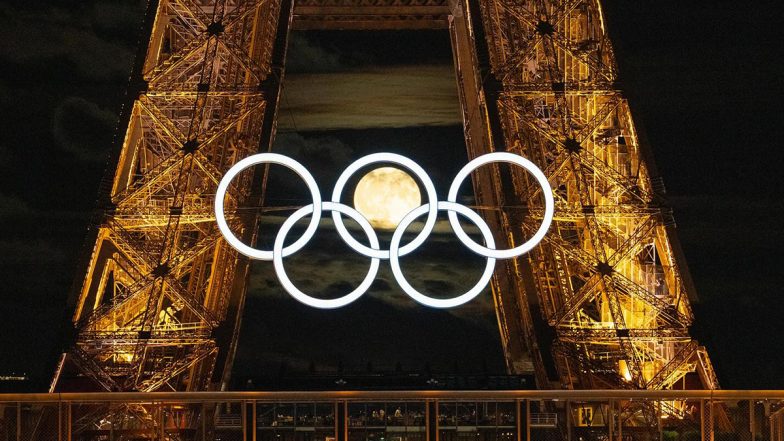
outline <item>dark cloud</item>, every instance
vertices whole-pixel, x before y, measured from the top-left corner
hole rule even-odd
[[[114,40],[128,41],[133,43],[136,36],[141,26],[140,20],[148,2],[145,0],[129,0],[113,1],[102,0],[94,2],[89,9],[88,17],[93,29],[102,35],[110,37]]]
[[[485,368],[494,373],[504,373],[504,365],[496,329],[483,327],[463,320],[445,311],[426,308],[400,309],[375,297],[364,297],[343,309],[326,311],[318,310],[302,305],[289,297],[271,298],[248,297],[246,309],[246,319],[243,325],[234,373],[238,375],[274,376],[284,362],[293,371],[306,372],[312,361],[318,370],[336,372],[339,365],[349,372],[363,371],[369,361],[379,371],[392,371],[398,362],[407,371],[424,370],[427,366],[436,371],[451,371],[458,359],[463,372],[480,372]]]
[[[273,149],[274,152],[284,154],[298,160],[306,160],[315,161],[324,165],[327,170],[334,164],[343,163],[351,159],[354,152],[352,148],[336,137],[332,136],[307,136],[297,133],[281,133],[277,135]]]
[[[19,8],[9,5],[0,5],[0,40],[5,41],[0,47],[0,59],[8,63],[42,69],[60,66],[64,62],[84,78],[102,80],[113,78],[127,78],[130,70],[131,50],[127,43],[99,31],[102,26],[116,32],[119,24],[128,25],[132,21],[138,23],[139,15],[138,9],[115,3],[99,4],[93,7],[59,8],[52,6],[32,10]],[[94,23],[98,25],[98,29],[92,27]]]
[[[423,167],[433,181],[439,196],[443,199],[456,173],[467,161],[462,125],[450,125],[377,129],[379,128],[344,130],[287,132],[279,133],[273,147],[273,151],[292,155],[315,175],[323,194],[329,195],[334,184],[343,169],[353,161],[367,154],[381,152],[390,152],[400,154],[413,160]],[[307,204],[308,196],[305,187],[293,173],[285,171],[282,167],[272,167],[273,184],[269,188],[270,200],[281,199],[276,205],[291,205],[282,199],[292,199],[296,202]],[[368,169],[364,169],[355,176],[356,181],[350,180],[343,201],[350,200],[350,190]],[[466,184],[461,195],[471,197],[470,185]],[[281,113],[280,120],[287,118],[286,113]]]
[[[32,214],[32,211],[27,203],[23,200],[16,197],[10,196],[0,193],[0,219],[9,218],[14,218],[26,216]]]
[[[80,97],[68,97],[58,105],[54,112],[52,123],[52,131],[54,138],[60,147],[85,161],[105,161],[111,140],[110,136],[117,122],[117,115],[111,111],[100,108],[97,104]]]
[[[337,137],[327,134],[322,135],[309,133],[303,134],[291,132],[279,133],[276,137],[272,151],[288,156],[305,165],[314,177],[323,193],[339,175],[339,170],[349,163],[354,155],[354,149]],[[268,205],[305,205],[309,198],[309,194],[304,183],[291,171],[282,167],[272,167],[270,173],[268,188]]]
[[[19,266],[47,266],[53,263],[59,263],[63,262],[65,254],[62,250],[53,246],[50,242],[41,240],[0,240],[0,265]]]
[[[378,277],[377,276],[370,288],[372,291],[379,292],[391,291],[393,289],[391,284],[385,279]]]
[[[2,167],[6,165],[10,162],[13,155],[13,151],[4,145],[0,144],[0,167]],[[0,90],[0,94],[2,94],[2,90]]]
[[[319,298],[336,298],[351,292],[366,277],[369,260],[348,248],[336,232],[331,217],[324,216],[314,239],[301,251],[287,258],[284,263],[287,275],[302,291]],[[467,250],[454,240],[454,235],[447,220],[439,220],[436,227],[422,247],[414,253],[400,260],[407,281],[418,291],[437,298],[455,297],[468,290],[479,280],[485,261]],[[402,311],[426,308],[413,300],[398,287],[387,261],[382,261],[377,275],[366,296]],[[487,329],[495,329],[494,305],[489,287],[467,305],[445,311],[459,319]],[[270,262],[255,262],[252,268],[251,285],[248,291],[249,295],[268,298],[289,298],[276,279],[275,272]],[[257,247],[266,249],[270,247],[284,218],[264,216]],[[285,243],[292,243],[301,233],[307,224],[307,220],[299,223],[291,232]],[[404,242],[410,241],[421,228],[420,222],[404,236]],[[387,247],[391,234],[378,232],[383,247]],[[345,224],[356,235],[359,229],[352,221]],[[476,230],[465,228],[468,233],[475,236]],[[356,236],[359,240],[364,241],[361,236]]]
[[[346,69],[345,61],[341,62],[341,54],[337,51],[328,49],[309,39],[302,33],[293,32],[290,37],[286,63],[286,69],[287,73],[309,72],[334,72]]]
[[[444,280],[436,280],[426,279],[422,282],[428,292],[454,292],[456,287],[454,284]]]

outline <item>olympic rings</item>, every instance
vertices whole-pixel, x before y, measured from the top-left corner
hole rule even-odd
[[[216,220],[220,231],[230,245],[242,254],[254,259],[272,261],[279,280],[284,289],[297,300],[312,307],[330,309],[344,306],[358,299],[369,289],[377,274],[381,260],[389,260],[393,275],[403,291],[419,303],[436,308],[447,308],[461,305],[473,299],[487,286],[493,273],[496,259],[514,258],[531,250],[543,239],[553,219],[554,201],[552,190],[543,172],[527,159],[511,153],[496,152],[480,156],[471,161],[458,172],[450,187],[447,201],[438,201],[434,185],[424,170],[410,159],[400,155],[388,153],[371,154],[352,163],[340,176],[334,188],[331,201],[322,201],[319,189],[312,175],[298,162],[281,154],[263,153],[245,158],[230,168],[219,184],[216,193],[215,208]],[[532,174],[542,189],[545,200],[545,210],[541,225],[532,238],[521,245],[508,250],[496,250],[491,229],[476,212],[456,202],[460,185],[477,167],[494,162],[505,162],[520,166]],[[284,222],[276,236],[272,251],[259,250],[244,244],[231,232],[225,218],[224,199],[231,181],[241,172],[251,166],[264,163],[283,165],[294,171],[304,180],[314,202],[299,209]],[[283,263],[284,258],[302,249],[314,236],[319,224],[323,210],[331,211],[337,232],[345,243],[355,251],[371,259],[371,265],[366,276],[357,288],[342,297],[328,300],[312,297],[299,290],[287,276]],[[465,293],[455,297],[443,299],[433,298],[418,292],[404,277],[398,258],[412,252],[422,245],[434,229],[438,210],[447,211],[450,224],[459,240],[473,252],[487,259],[485,268],[478,282]],[[413,172],[424,186],[428,201],[405,216],[394,231],[389,250],[381,250],[378,238],[368,220],[353,208],[340,203],[342,191],[351,176],[364,166],[379,162],[396,164]],[[370,246],[365,245],[353,238],[344,225],[341,214],[347,215],[356,221],[367,235]],[[291,245],[284,247],[285,238],[295,223],[309,215],[311,219],[303,235]],[[409,243],[401,247],[401,241],[406,230],[414,220],[427,213],[423,230]],[[483,237],[485,246],[478,244],[465,233],[457,218],[458,213],[476,225]]]

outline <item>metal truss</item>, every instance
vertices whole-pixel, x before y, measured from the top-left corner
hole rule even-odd
[[[105,187],[109,197],[95,231],[95,242],[74,302],[75,335],[59,366],[51,390],[92,389],[115,391],[202,390],[215,387],[228,373],[237,339],[248,264],[221,240],[212,213],[215,189],[222,174],[239,159],[271,145],[283,62],[274,52],[285,44],[293,9],[295,28],[352,29],[448,28],[451,33],[469,157],[495,150],[514,151],[534,161],[546,174],[556,194],[556,216],[550,232],[532,254],[500,266],[492,286],[502,340],[510,372],[535,372],[540,386],[550,386],[540,343],[532,318],[536,308],[557,336],[551,352],[563,388],[674,389],[690,372],[697,372],[705,388],[719,387],[706,351],[690,337],[692,287],[675,238],[672,216],[663,199],[663,187],[645,146],[640,143],[627,102],[616,88],[617,70],[598,0],[410,0],[302,0],[283,8],[283,0],[163,0],[151,3],[150,40],[132,83],[139,90],[126,114],[127,127],[111,184]],[[489,166],[473,176],[477,203],[501,242],[514,246],[536,229],[543,210],[540,189],[521,171]],[[235,180],[227,202],[230,226],[247,241],[253,240],[252,218],[235,209],[260,196],[251,184],[259,177],[248,171]],[[89,378],[90,387],[68,383]]]
[[[272,72],[272,54],[280,13],[279,0],[165,0],[151,4],[153,18],[146,57],[138,65],[137,77],[130,82],[140,90],[128,112],[128,122],[110,191],[110,197],[97,227],[95,243],[74,305],[75,340],[63,356],[51,390],[86,389],[118,391],[202,390],[212,388],[222,379],[223,366],[214,367],[219,360],[227,361],[236,339],[235,324],[241,312],[246,274],[237,253],[222,241],[213,216],[214,194],[220,177],[232,164],[261,148],[264,118],[277,105],[266,84]],[[232,207],[251,196],[252,174],[246,173],[236,180],[228,202]],[[248,223],[235,213],[230,221],[240,236],[250,237]],[[77,381],[91,378],[91,384]]]
[[[294,29],[401,29],[445,29],[450,10],[448,0],[365,0],[361,1],[353,0],[296,0],[294,10],[295,18],[293,23]]]
[[[557,334],[553,354],[563,388],[674,388],[688,373],[697,371],[705,388],[719,387],[705,350],[688,336],[693,317],[689,303],[693,296],[674,233],[673,219],[663,197],[664,190],[645,145],[640,143],[627,101],[617,89],[617,68],[598,0],[483,0],[479,2],[491,74],[499,84],[494,95],[487,97],[490,123],[496,114],[500,124],[497,146],[532,159],[545,172],[556,194],[556,218],[546,239],[517,268],[518,291],[535,292],[543,319]],[[530,185],[528,176],[511,170],[506,184],[477,189],[480,197],[492,190],[500,207],[524,207],[524,210],[502,209],[509,244],[513,244],[532,234],[541,218],[543,200],[536,185]],[[504,338],[514,340],[523,336],[501,333]],[[499,314],[501,328],[510,318]],[[539,369],[540,386],[547,382]],[[505,347],[516,346],[514,341],[505,341]]]

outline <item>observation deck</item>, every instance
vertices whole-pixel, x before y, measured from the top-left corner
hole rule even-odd
[[[389,440],[396,441],[480,441],[581,440],[724,439],[781,441],[784,437],[784,391],[681,390],[675,391],[613,390],[508,390],[504,391],[366,391],[294,392],[211,392],[0,394],[0,440],[175,440],[332,441]],[[92,417],[98,413],[105,415],[101,420]]]

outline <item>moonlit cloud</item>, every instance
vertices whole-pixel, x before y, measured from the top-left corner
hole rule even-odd
[[[335,230],[333,220],[328,214],[322,218],[319,229],[311,244],[300,252],[287,258],[285,264],[287,273],[296,286],[315,297],[332,298],[344,295],[360,283],[366,274],[369,260],[348,248],[342,241]],[[414,287],[422,292],[437,298],[453,297],[462,294],[477,282],[484,267],[484,259],[474,255],[457,241],[447,220],[439,220],[436,227],[420,250],[401,259],[406,278]],[[427,308],[415,302],[399,289],[387,262],[382,262],[376,281],[366,295],[378,301],[402,310]],[[447,313],[487,328],[494,328],[494,307],[489,286],[476,299],[460,307],[446,310]],[[274,297],[287,296],[279,284],[272,265],[268,262],[254,262],[249,294],[253,296]],[[277,216],[264,216],[260,229],[259,248],[268,248],[274,240],[278,227],[285,218]],[[404,242],[410,241],[421,230],[422,222],[413,225],[404,237]],[[359,241],[367,242],[355,223],[346,221],[346,225]],[[296,226],[286,243],[295,240],[307,224],[307,219]],[[391,234],[378,231],[382,247],[387,247]],[[469,234],[476,235],[476,228],[465,227]]]
[[[334,73],[291,74],[286,76],[281,104],[279,123],[280,130],[295,130],[300,131],[374,128],[393,128],[419,126],[445,126],[462,124],[454,72],[450,65],[430,65],[426,66],[393,66]]]

